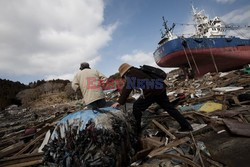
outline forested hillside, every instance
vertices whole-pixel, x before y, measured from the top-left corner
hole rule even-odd
[[[19,82],[15,82],[8,80],[4,79],[0,79],[0,110],[4,109],[7,106],[11,104],[20,104],[18,100],[16,100],[16,94],[22,90],[26,89],[29,87]]]

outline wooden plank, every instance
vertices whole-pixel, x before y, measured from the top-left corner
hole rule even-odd
[[[205,157],[206,161],[213,165],[213,166],[220,167],[224,167],[224,165],[220,164],[220,163],[213,160],[207,157]]]
[[[146,148],[148,149],[144,149],[136,153],[137,154],[133,157],[132,158],[132,162],[134,162],[141,159],[145,157],[151,152],[152,148]]]
[[[9,146],[14,144],[17,143],[16,141],[12,140],[8,141],[6,141],[2,143],[1,142],[0,140],[0,150],[4,150],[3,149],[8,147]]]
[[[12,142],[12,144],[16,143],[21,140],[25,140],[24,139],[29,137],[34,136],[34,134],[28,135],[24,135],[25,130],[20,131],[21,134],[20,135],[18,131],[18,134],[14,133],[10,134],[10,136],[8,136],[8,138],[1,140],[0,141],[0,146],[3,145],[5,145],[6,142],[6,144]]]
[[[244,107],[237,107],[239,108],[235,108],[234,110],[218,111],[212,112],[212,113],[208,115],[212,116],[210,115],[216,115],[222,117],[228,117],[230,118],[235,116],[239,114],[249,114],[248,108]]]
[[[243,122],[248,123],[247,119],[242,115],[244,114],[239,114],[239,116]]]
[[[24,132],[25,126],[26,125],[15,125],[17,126],[13,125],[12,126],[4,128],[3,130],[0,130],[0,133],[2,133],[10,135],[14,134],[15,135],[21,133],[23,130]],[[5,136],[2,137],[5,138]]]
[[[23,167],[35,165],[42,164],[43,160],[34,160],[32,161],[24,162],[11,165],[4,166],[7,167]]]
[[[176,137],[170,132],[162,125],[157,121],[153,119],[152,122],[160,129],[164,132],[167,134],[165,135],[167,135],[172,139],[176,139]]]
[[[26,145],[24,148],[14,155],[16,156],[21,154],[28,150],[30,147],[31,146],[37,142],[41,139],[43,138],[46,133],[45,131],[44,133],[39,136],[33,140],[32,140],[27,144]]]
[[[45,132],[46,132],[52,128],[54,126],[49,125],[47,125],[45,126],[39,130],[36,134],[36,136],[38,136],[44,133]]]
[[[200,124],[205,124],[205,123],[201,116],[197,115],[196,117]]]
[[[164,142],[161,142],[156,140],[152,138],[147,138],[143,139],[146,140],[148,144],[149,145],[153,145],[155,147],[159,147],[164,145]]]
[[[16,156],[14,156],[6,158],[0,160],[0,167],[6,166],[13,165],[21,163],[33,161],[38,160],[42,160],[43,156],[43,153],[37,153],[35,154],[28,154]]]
[[[148,156],[149,157],[151,158],[152,157],[163,153],[169,149],[172,149],[170,148],[175,147],[181,144],[185,143],[191,139],[189,137],[185,137],[183,138],[182,138],[178,140],[174,141],[170,143],[165,146],[155,149],[150,152]]]
[[[235,96],[232,97],[232,98],[234,101],[234,103],[240,106],[241,106],[241,104],[237,97]]]
[[[47,131],[42,143],[38,149],[38,152],[44,152],[42,150],[46,144],[47,144],[49,140],[51,135],[50,130]]]
[[[192,99],[192,98],[186,100],[187,103],[192,103],[190,104],[197,103],[199,102],[199,103],[213,99],[214,99],[214,94],[210,94],[212,95],[203,96],[205,97],[196,98]]]
[[[206,118],[210,120],[211,118],[210,117],[206,115],[201,113],[202,112],[192,112],[195,114]]]
[[[4,149],[0,151],[0,158],[7,156],[18,151],[24,147],[24,142],[22,141],[17,143],[12,145],[11,145],[6,148],[4,148]]]
[[[8,139],[0,140],[0,147],[6,147],[10,145],[15,144],[17,142],[14,138],[10,138],[7,140]]]
[[[24,128],[20,130],[17,132],[6,132],[6,133],[2,138],[2,140],[9,140],[11,138],[16,138],[16,136],[23,134],[25,131],[25,126]]]
[[[190,134],[196,149],[196,153],[197,153],[201,163],[202,167],[205,167],[203,160],[200,153],[200,150],[197,145],[193,135],[191,131]]]
[[[241,105],[248,104],[246,103],[250,103],[250,100],[246,100],[248,101],[244,101],[240,102]]]
[[[227,127],[228,127],[231,132],[232,133],[238,135],[250,137],[250,123],[246,123],[234,122],[229,120],[225,120],[225,118],[223,121]]]

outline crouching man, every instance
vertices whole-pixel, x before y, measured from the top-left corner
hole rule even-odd
[[[90,68],[88,63],[85,62],[80,64],[80,71],[75,75],[73,80],[72,83],[72,87],[75,91],[79,88],[80,88],[83,98],[84,101],[88,108],[92,109],[104,107],[106,104],[105,97],[102,87],[103,89],[103,83],[105,83],[107,79],[103,74],[96,70]]]
[[[114,103],[111,107],[116,108],[126,103],[126,100],[131,92],[134,88],[139,88],[143,90],[143,97],[141,97],[134,102],[133,107],[133,114],[136,120],[136,122],[138,133],[141,131],[141,122],[142,112],[146,110],[151,104],[155,102],[159,105],[166,111],[179,123],[181,128],[180,127],[179,131],[192,131],[192,127],[189,123],[177,109],[170,103],[168,98],[166,94],[166,86],[163,81],[162,79],[157,79],[153,78],[149,75],[143,71],[130,65],[126,63],[123,63],[119,68],[119,72],[122,77],[126,79],[125,85],[124,86],[121,92],[121,96],[119,98],[118,102]]]

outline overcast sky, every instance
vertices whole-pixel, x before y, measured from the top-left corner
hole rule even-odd
[[[160,30],[162,27],[162,15],[168,20],[171,25],[173,22],[180,23],[187,23],[191,21],[191,7],[190,0],[0,0],[0,78],[27,83],[40,79],[54,79],[59,78],[71,80],[79,68],[79,64],[85,61],[89,62],[92,68],[95,68],[107,76],[114,74],[121,63],[126,62],[136,66],[147,64],[155,65],[153,57],[153,52],[157,48],[157,44],[160,39]],[[250,25],[250,0],[193,0],[194,6],[205,11],[210,17],[220,16],[227,23],[232,23],[244,25]],[[176,25],[175,34],[182,34],[192,30],[192,27],[187,27]],[[245,30],[241,31],[249,38],[249,33]]]

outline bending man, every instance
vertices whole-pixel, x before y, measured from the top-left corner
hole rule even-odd
[[[125,85],[124,86],[121,92],[121,96],[119,98],[118,102],[112,105],[112,107],[116,108],[126,103],[126,100],[131,92],[134,88],[141,88],[143,91],[143,97],[141,97],[134,102],[133,107],[133,114],[136,120],[137,124],[137,129],[139,133],[141,130],[141,123],[142,111],[145,111],[151,104],[155,102],[158,104],[165,110],[180,124],[181,128],[179,131],[191,131],[192,129],[191,125],[189,123],[174,106],[170,103],[168,98],[166,94],[166,86],[161,78],[162,82],[159,81],[161,80],[155,79],[153,78],[143,71],[130,65],[126,63],[123,63],[119,68],[119,72],[122,77],[126,79]],[[153,81],[156,81],[152,84],[152,83]]]

